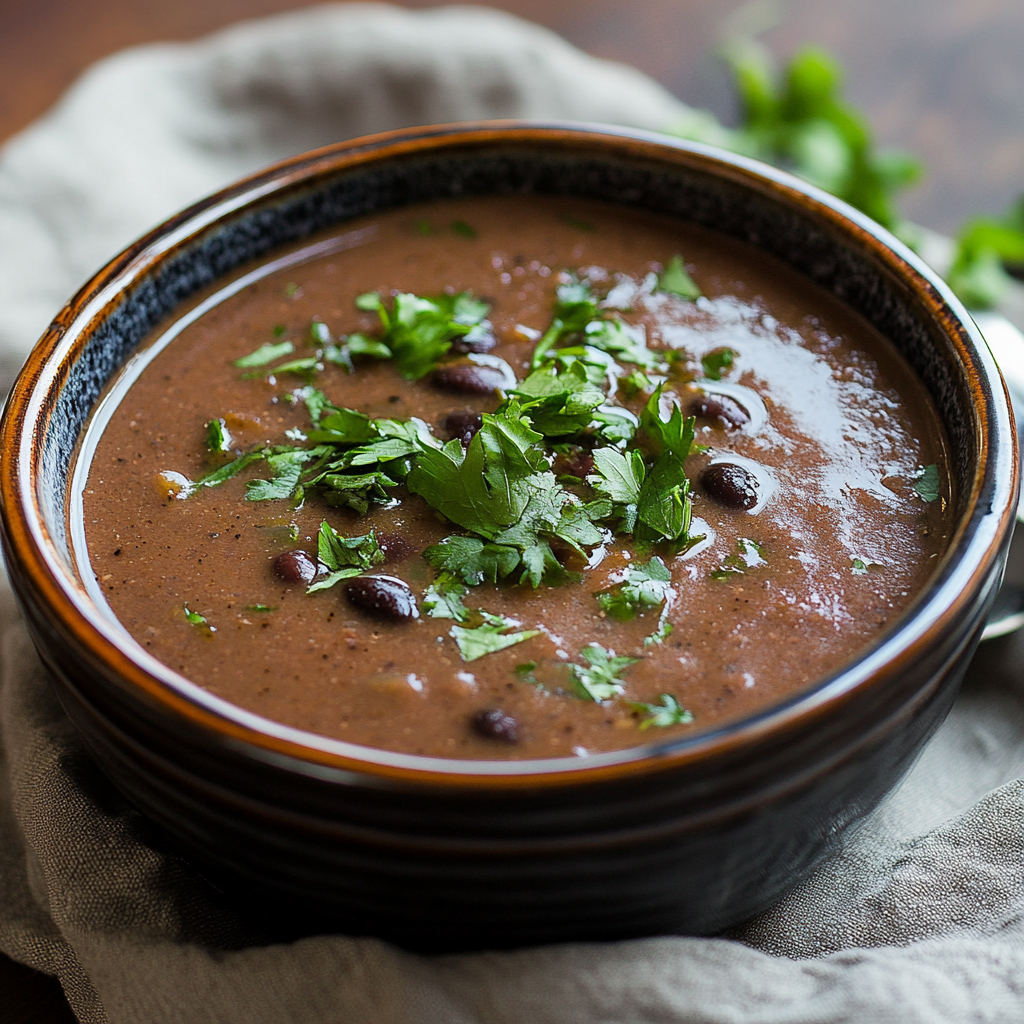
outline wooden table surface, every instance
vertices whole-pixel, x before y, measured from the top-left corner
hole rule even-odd
[[[848,97],[867,112],[882,145],[910,149],[926,163],[927,178],[903,203],[904,214],[927,226],[951,234],[970,213],[1001,211],[1024,190],[1024,3],[1017,0],[675,0],[505,0],[494,5],[550,27],[590,53],[628,62],[648,73],[686,102],[711,109],[727,123],[735,115],[728,78],[713,53],[718,42],[737,24],[769,26],[762,37],[780,58],[813,41],[831,50],[847,69]],[[124,47],[154,41],[189,40],[243,18],[256,17],[307,5],[301,0],[0,0],[0,143],[43,113],[91,62]],[[74,1020],[55,981],[0,957],[0,1024]],[[405,6],[423,7],[431,4],[409,0]]]

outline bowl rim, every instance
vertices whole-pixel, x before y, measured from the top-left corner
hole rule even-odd
[[[294,156],[248,176],[173,215],[115,256],[70,299],[32,350],[9,395],[0,426],[0,527],[9,558],[18,563],[14,581],[23,583],[61,631],[124,686],[222,742],[259,759],[327,778],[375,776],[379,782],[465,788],[522,789],[619,779],[719,757],[820,720],[872,686],[880,686],[925,654],[928,646],[967,613],[974,594],[986,581],[1012,528],[1019,485],[1017,444],[1006,387],[977,326],[946,284],[923,261],[885,229],[840,200],[783,171],[714,147],[648,131],[572,122],[515,120],[473,122],[401,129],[358,138]],[[905,286],[946,336],[966,374],[976,421],[973,426],[979,459],[962,519],[928,583],[893,626],[845,667],[806,689],[734,722],[694,735],[601,754],[520,761],[447,759],[379,750],[285,726],[216,697],[159,662],[139,645],[131,647],[69,574],[46,527],[37,489],[42,437],[52,401],[72,365],[120,295],[220,223],[303,188],[373,164],[406,157],[478,151],[513,146],[581,152],[675,166],[722,177],[815,219]]]

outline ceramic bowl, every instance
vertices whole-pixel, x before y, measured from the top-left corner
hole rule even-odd
[[[734,155],[651,134],[580,126],[495,123],[418,129],[371,137],[300,156],[255,175],[168,220],[104,267],[64,308],[33,351],[9,398],[2,426],[0,486],[4,551],[29,627],[67,713],[110,778],[209,877],[249,907],[272,909],[297,929],[325,928],[382,936],[416,949],[447,950],[670,933],[714,933],[766,908],[831,853],[843,835],[900,780],[949,708],[1000,581],[1018,495],[1016,440],[1003,384],[977,329],[945,285],[902,244],[859,213],[790,176]],[[198,290],[312,233],[389,208],[442,197],[508,193],[556,194],[600,199],[693,222],[753,244],[843,299],[896,344],[927,386],[949,433],[957,495],[955,533],[949,549],[910,611],[842,671],[759,713],[710,732],[595,757],[525,762],[455,761],[377,751],[300,732],[226,704],[147,656],[88,596],[80,580],[68,527],[69,484],[84,426],[104,388],[152,328]]]

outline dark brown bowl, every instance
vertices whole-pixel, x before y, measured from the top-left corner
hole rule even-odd
[[[2,426],[2,530],[9,570],[33,636],[68,713],[107,774],[201,869],[252,907],[275,908],[302,928],[327,927],[382,936],[430,950],[719,930],[768,906],[831,852],[841,836],[897,783],[946,714],[1002,576],[1018,491],[1016,442],[1004,386],[980,334],[945,285],[900,243],[856,211],[782,172],[713,149],[637,132],[574,126],[496,123],[393,132],[302,155],[235,185],[169,220],[113,260],[72,299],[34,349],[10,396]],[[933,395],[951,440],[957,523],[951,546],[910,611],[843,671],[748,719],[688,738],[580,759],[506,762],[453,761],[377,751],[300,732],[228,705],[149,657],[88,596],[79,578],[68,528],[69,483],[82,431],[103,389],[153,327],[197,290],[303,236],[384,209],[441,197],[525,192],[596,198],[687,220],[754,244],[842,298],[895,343]]]

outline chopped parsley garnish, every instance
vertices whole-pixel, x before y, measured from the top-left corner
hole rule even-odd
[[[620,583],[596,595],[600,608],[613,618],[623,621],[631,619],[642,609],[660,606],[665,600],[671,585],[671,574],[661,558],[653,557],[648,562],[631,566],[627,569],[626,578]]]
[[[206,445],[209,452],[218,454],[231,451],[233,440],[227,428],[225,420],[221,418],[216,418],[209,421],[206,426]]]
[[[636,663],[639,659],[617,656],[597,643],[592,643],[583,649],[582,656],[587,663],[586,667],[575,663],[570,666],[577,695],[583,699],[601,702],[612,699],[623,692],[626,684],[620,677],[622,672],[631,665]]]
[[[536,346],[531,365],[533,369],[539,368],[548,360],[566,352],[562,347],[565,343],[572,343],[568,354],[585,362],[593,361],[596,354],[604,353],[621,362],[630,363],[649,369],[664,366],[661,355],[647,348],[645,334],[642,327],[633,327],[618,319],[610,318],[600,306],[589,281],[573,279],[558,286],[553,321]]]
[[[694,301],[702,297],[702,293],[686,269],[681,256],[676,254],[671,259],[662,273],[658,276],[657,287],[658,291],[674,295],[689,301]]]
[[[384,560],[385,556],[372,529],[369,534],[355,537],[347,537],[339,533],[325,520],[321,524],[318,536],[318,561],[330,571],[327,576],[312,583],[308,588],[308,593],[329,589],[342,580],[359,576]]]
[[[876,567],[881,568],[883,564],[868,558],[851,557],[852,572],[857,575],[861,575],[867,573],[871,568]]]
[[[733,365],[736,353],[728,347],[723,347],[712,351],[704,355],[701,359],[702,368],[707,379],[718,381]]]
[[[245,369],[264,366],[294,352],[294,345],[290,340],[276,343],[265,343],[251,353],[234,361],[234,366]]]
[[[186,602],[182,607],[186,619],[192,626],[196,627],[207,636],[211,636],[217,631],[215,626],[209,624],[207,618],[197,612],[191,611]]]
[[[278,606],[270,606],[260,603],[254,604],[245,606],[245,611],[256,613],[270,613],[278,610]]]
[[[424,552],[431,565],[457,576],[470,585],[516,575],[519,582],[529,580],[536,588],[544,577],[553,582],[566,577],[548,542],[555,536],[580,553],[602,541],[602,533],[593,523],[606,508],[586,505],[556,482],[541,444],[542,436],[530,427],[515,399],[504,404],[495,414],[483,414],[483,424],[466,449],[457,439],[444,445],[419,438],[420,452],[406,481],[408,489],[424,498],[430,506],[476,537],[451,537]]]
[[[672,634],[674,630],[672,625],[665,617],[665,612],[663,611],[658,627],[653,633],[643,639],[643,646],[647,648],[657,644],[659,645]]]
[[[740,575],[751,569],[758,568],[767,564],[767,559],[764,547],[759,543],[748,538],[741,537],[737,541],[735,553],[726,556],[721,565],[710,573],[711,578],[722,580],[728,579],[735,575]]]
[[[941,484],[937,464],[930,464],[924,468],[913,484],[914,489],[921,498],[928,503],[938,500],[941,496]]]
[[[382,325],[382,333],[377,343],[384,346],[403,375],[410,380],[419,379],[434,369],[456,339],[463,338],[470,342],[491,334],[491,325],[486,319],[490,306],[467,292],[426,298],[409,293],[397,293],[389,310],[378,292],[360,295],[356,301],[357,308],[366,311],[376,311]],[[362,335],[351,335],[348,340],[349,347],[356,341],[367,347],[372,340]]]
[[[639,723],[640,732],[652,727],[667,727],[675,725],[692,723],[693,717],[691,712],[682,707],[674,696],[663,692],[660,704],[651,704],[639,702],[630,702],[629,707],[633,710],[648,716]]]
[[[435,618],[451,618],[461,623],[469,620],[470,614],[461,600],[468,594],[468,587],[459,581],[457,577],[449,573],[443,573],[426,589],[421,607],[428,616]]]
[[[478,233],[472,226],[463,220],[454,220],[450,226],[453,232],[463,237],[472,239],[477,237]]]
[[[475,628],[467,628],[456,625],[451,628],[450,634],[457,644],[464,661],[473,661],[488,654],[494,653],[539,635],[540,631],[535,629],[512,632],[507,632],[519,624],[515,621],[504,617],[483,613],[485,623]]]
[[[614,514],[623,533],[632,533],[644,544],[666,541],[683,548],[693,540],[689,535],[692,512],[689,481],[685,472],[685,461],[693,445],[695,418],[684,419],[678,405],[674,404],[667,420],[662,419],[660,410],[661,386],[646,405],[640,420],[641,430],[659,453],[649,470],[640,451],[634,450],[624,453],[614,449],[596,449],[593,454],[595,473],[587,479],[598,492],[612,502]]]

